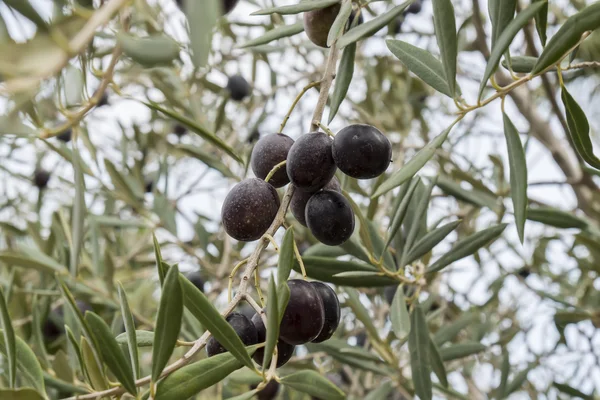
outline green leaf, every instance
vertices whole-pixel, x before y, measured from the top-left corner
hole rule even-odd
[[[280,26],[268,31],[263,35],[257,38],[248,41],[243,44],[238,48],[247,48],[266,44],[271,42],[285,37],[289,37],[300,33],[304,31],[304,27],[303,22],[299,22],[291,25],[284,25]]]
[[[327,42],[327,46],[330,47],[343,33],[344,29],[347,24],[352,11],[352,0],[343,0],[340,10],[329,31]]]
[[[22,246],[19,252],[8,251],[4,252],[0,252],[0,261],[8,265],[20,267],[28,269],[34,269],[38,271],[53,274],[57,273],[60,274],[66,274],[67,272],[66,267],[47,255],[31,247]]]
[[[137,347],[151,347],[154,342],[154,332],[150,331],[140,330],[136,330],[135,333]],[[127,345],[129,340],[129,332],[125,332],[120,334],[116,338],[117,342],[121,345]]]
[[[265,368],[270,365],[271,359],[278,340],[280,320],[279,315],[277,291],[275,280],[273,275],[271,275],[268,286],[267,317],[267,328],[263,362],[262,364]]]
[[[2,324],[5,349],[4,349],[3,353],[7,355],[8,366],[9,386],[14,389],[16,382],[16,372],[17,368],[16,357],[16,342],[15,335],[6,301],[2,288],[0,286],[0,319]]]
[[[123,175],[119,172],[114,164],[109,160],[105,159],[104,163],[107,170],[111,178],[111,181],[115,188],[115,192],[114,190],[113,193],[131,206],[137,209],[143,209],[143,205],[140,199],[136,194],[134,190],[130,185]]]
[[[28,345],[23,340],[17,336],[15,336],[15,342],[14,346],[15,354],[16,367],[20,374],[21,385],[31,387],[42,393],[45,393],[45,389],[42,369],[35,355]],[[0,352],[7,358],[11,357],[7,353],[7,343],[5,338],[6,336],[4,330],[0,330]]]
[[[370,197],[372,198],[379,196],[401,185],[405,182],[410,179],[432,158],[436,151],[445,141],[456,122],[449,127],[424,147],[399,170],[394,173],[385,181],[380,185],[375,194]]]
[[[153,344],[152,363],[152,381],[157,382],[163,370],[172,354],[180,332],[183,313],[183,296],[181,284],[179,278],[179,271],[176,264],[169,269],[165,278],[159,305],[155,327],[155,339]]]
[[[600,159],[594,154],[592,142],[590,136],[590,128],[589,123],[585,114],[573,97],[572,97],[563,84],[561,87],[561,98],[565,107],[566,116],[570,135],[576,151],[581,157],[585,161],[591,166],[600,170]]]
[[[395,237],[403,222],[408,210],[412,197],[417,187],[420,182],[420,178],[417,178],[409,182],[404,183],[407,189],[403,191],[404,187],[400,189],[400,201],[394,212],[389,228],[388,237],[384,249],[386,249]]]
[[[513,204],[515,220],[520,241],[524,243],[524,238],[525,222],[527,218],[527,207],[528,203],[527,188],[527,167],[524,149],[520,140],[519,133],[514,125],[507,115],[503,112],[504,131],[508,150],[510,173],[511,197]]]
[[[534,208],[528,208],[527,215],[527,219],[538,222],[558,228],[565,229],[575,228],[578,229],[586,229],[588,226],[588,222],[576,216],[571,213],[550,207],[536,207]]]
[[[303,370],[281,378],[280,382],[284,385],[293,389],[316,397],[325,400],[342,400],[346,398],[345,394],[330,381],[316,372],[311,370]]]
[[[52,363],[52,368],[55,373],[57,378],[62,380],[66,382],[73,382],[74,378],[73,370],[71,368],[69,364],[69,360],[67,354],[63,350],[59,350],[54,356],[54,359]]]
[[[277,280],[279,283],[287,281],[290,275],[294,262],[295,258],[294,249],[294,236],[293,229],[288,228],[285,233],[280,250],[278,264],[277,276]]]
[[[432,273],[440,270],[452,263],[473,254],[482,247],[499,237],[506,228],[507,224],[501,224],[475,233],[456,242],[450,251],[442,256],[427,269],[427,273]]]
[[[152,34],[146,37],[137,37],[127,33],[120,32],[116,35],[118,44],[120,45],[124,53],[135,62],[147,67],[152,67],[166,65],[170,64],[179,57],[180,47],[178,43],[170,37],[164,34]]]
[[[506,69],[511,69],[517,73],[528,73],[532,71],[537,61],[537,57],[527,56],[511,56],[510,60],[504,59],[501,64]]]
[[[363,323],[363,324],[372,337],[379,337],[378,331],[373,323],[373,319],[370,315],[368,311],[365,307],[360,300],[360,293],[356,290],[352,288],[345,288],[344,290],[348,297],[347,301],[347,305],[352,309],[356,318]]]
[[[457,220],[444,225],[428,233],[424,236],[413,246],[408,255],[406,263],[409,264],[422,257],[430,251],[453,231],[458,227],[463,220]]]
[[[376,400],[387,399],[392,392],[392,386],[390,381],[387,381],[378,385],[377,388],[368,393],[363,400]]]
[[[482,81],[479,90],[478,99],[481,99],[484,90],[488,80],[495,71],[499,63],[502,56],[509,47],[516,35],[541,8],[544,4],[543,2],[539,2],[530,5],[524,10],[517,14],[516,18],[511,21],[502,32],[499,37],[495,46],[490,55]]]
[[[509,23],[513,20],[516,9],[517,0],[488,0],[488,6],[492,27],[492,33],[491,37],[492,41],[492,49],[494,49],[497,41],[501,34]]]
[[[453,97],[447,82],[444,67],[441,62],[428,51],[399,40],[386,40],[387,47],[392,53],[398,59],[412,72],[422,80],[437,91],[450,97]]]
[[[528,373],[534,368],[529,367],[521,371],[516,374],[513,379],[507,386],[506,392],[503,394],[507,397],[514,392],[518,390],[523,387],[523,385],[527,379]]]
[[[44,380],[47,387],[51,387],[56,389],[62,392],[69,392],[74,394],[72,395],[79,394],[88,394],[90,391],[79,386],[74,385],[56,378],[52,376],[48,373],[44,372]]]
[[[126,293],[122,285],[119,282],[118,287],[118,294],[120,303],[120,307],[124,325],[126,332],[125,332],[133,373],[134,380],[140,379],[140,370],[138,354],[137,333],[135,329],[135,322],[128,302]]]
[[[336,277],[337,274],[344,272],[379,272],[377,269],[369,264],[357,261],[344,261],[333,258],[325,257],[305,257],[302,258],[308,276],[314,279],[335,284],[336,285],[355,287],[374,287],[385,286],[397,283],[397,281],[385,276],[375,276],[367,277],[363,276],[345,277]],[[300,271],[299,263],[295,262],[293,270]]]
[[[446,370],[438,347],[434,341],[430,339],[430,352],[432,369],[438,378],[440,382],[444,387],[448,387],[448,383]]]
[[[131,367],[113,335],[108,325],[101,319],[103,318],[92,312],[86,311],[85,319],[92,332],[92,336],[94,340],[94,345],[96,349],[109,369],[126,390],[135,396],[137,392]]]
[[[181,143],[174,146],[177,151],[189,156],[196,158],[207,166],[219,172],[224,176],[228,178],[237,179],[238,178],[225,163],[223,163],[221,159],[200,149],[200,148],[195,145],[189,144],[182,144]]]
[[[89,382],[94,390],[103,390],[108,388],[108,384],[104,375],[98,364],[93,350],[91,346],[86,338],[82,336],[81,339],[81,348],[83,363]]]
[[[458,45],[456,25],[454,9],[451,0],[433,0],[433,8],[435,32],[445,74],[446,81],[451,97],[454,97],[456,90],[456,77],[457,63]]]
[[[537,62],[535,67],[531,73],[536,75],[544,71],[549,67],[560,61],[562,58],[576,46],[584,32],[588,31],[592,31],[600,27],[600,2],[594,2],[566,20],[565,22],[551,39],[545,47]],[[538,12],[544,6],[546,2],[537,2],[532,5],[539,5]]]
[[[256,389],[252,390],[252,391],[238,395],[238,396],[230,397],[226,400],[249,400],[253,398],[256,394],[259,391]]]
[[[482,352],[482,351],[486,350],[486,346],[480,343],[476,342],[469,342],[465,343],[461,343],[448,346],[440,349],[440,355],[443,361],[449,361],[465,357]]]
[[[191,60],[196,68],[201,68],[205,66],[208,61],[212,39],[212,31],[221,14],[221,0],[204,0],[201,2],[194,0],[186,0],[184,4],[184,8],[188,23],[190,42],[190,49],[192,52]]]
[[[432,191],[438,178],[434,178],[427,187],[424,188],[422,193],[413,198],[413,202],[416,206],[411,216],[414,222],[411,226],[406,226],[406,235],[404,247],[399,267],[403,269],[406,264],[406,258],[409,252],[412,248],[417,236],[421,230],[422,224],[418,223],[423,220],[426,225],[426,214],[430,200]]]
[[[213,306],[206,296],[187,279],[184,275],[180,274],[180,279],[184,294],[185,305],[201,324],[206,329],[214,336],[216,340],[244,365],[253,370],[255,369],[254,365],[240,338],[238,336],[233,328]]]
[[[411,330],[408,339],[409,349],[411,364],[412,379],[416,394],[423,400],[432,400],[432,394],[431,370],[430,357],[430,340],[428,327],[422,307],[417,304],[414,308],[411,317]]]
[[[41,394],[35,390],[27,388],[22,388],[18,389],[0,389],[0,398],[3,400],[45,400]]]
[[[72,243],[70,255],[70,267],[71,275],[76,276],[80,253],[83,245],[84,231],[84,220],[86,215],[85,192],[86,191],[81,159],[79,151],[77,147],[77,140],[72,140],[73,156],[73,164],[75,180],[75,200],[73,205],[72,228]]]
[[[187,399],[195,395],[201,391],[221,381],[234,371],[243,366],[231,353],[223,353],[185,366],[168,375],[167,377],[158,382],[155,400],[164,400]]]
[[[166,109],[155,103],[147,102],[142,102],[148,107],[164,114],[185,126],[191,131],[197,134],[205,140],[219,148],[228,154],[238,162],[243,163],[243,161],[237,153],[221,139],[216,136],[213,132],[211,132],[194,121],[173,111]]]
[[[172,202],[162,193],[158,192],[154,194],[153,210],[155,214],[159,216],[162,223],[162,226],[175,236],[177,236],[176,212]]]
[[[546,46],[547,34],[547,24],[549,7],[548,3],[544,0],[532,0],[535,2],[543,1],[544,5],[541,9],[539,13],[535,17],[536,29],[541,42],[542,46]]]
[[[337,3],[339,3],[339,0],[306,0],[298,3],[298,4],[286,6],[274,7],[259,10],[249,15],[267,15],[276,13],[281,15],[296,14],[300,13],[328,7]]]
[[[153,244],[155,256],[156,264],[160,281],[161,285],[161,287],[164,283],[164,281],[166,273],[163,267],[163,261],[159,243],[154,233],[153,234]]]
[[[500,383],[498,388],[499,398],[506,398],[506,389],[509,375],[510,371],[510,363],[509,354],[505,347],[502,349],[503,355],[501,370],[501,376]]]
[[[368,351],[359,347],[351,346],[343,340],[333,338],[321,343],[308,343],[307,346],[310,352],[325,352],[339,362],[348,366],[375,373],[384,376],[389,376],[393,371],[384,365],[382,360]]]
[[[552,386],[553,386],[559,391],[568,395],[586,400],[593,400],[593,395],[588,395],[566,384],[562,384],[557,382],[553,382]]]
[[[411,320],[404,297],[403,285],[400,285],[396,291],[390,309],[390,317],[393,331],[398,339],[405,339],[409,334],[411,330]]]
[[[413,1],[409,0],[393,8],[389,11],[350,30],[343,35],[338,41],[338,47],[341,49],[365,37],[370,36],[386,26],[403,12]]]
[[[453,340],[460,332],[462,330],[474,322],[476,322],[478,319],[477,315],[469,313],[465,313],[455,320],[448,324],[443,325],[433,336],[434,341],[439,347],[449,341]]]
[[[69,326],[65,325],[65,330],[68,341],[70,346],[68,349],[70,355],[74,353],[77,358],[81,371],[85,371],[85,364],[80,346],[72,331]]]
[[[344,48],[342,54],[335,80],[335,85],[333,93],[330,100],[330,108],[328,122],[329,124],[333,120],[339,109],[339,108],[346,96],[354,74],[354,66],[356,50],[356,44],[352,44]]]

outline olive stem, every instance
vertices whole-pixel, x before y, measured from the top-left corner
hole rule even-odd
[[[295,239],[293,243],[294,253],[296,258],[299,264],[304,281],[305,279],[306,281],[307,276],[304,264],[297,245]]]
[[[314,87],[318,86],[323,81],[314,81],[316,82],[312,82],[304,87],[301,92],[297,95],[292,104],[280,126],[279,132],[282,133],[293,111],[300,100],[307,91]]]
[[[337,58],[337,42],[334,42],[331,46],[327,60],[326,68],[320,89],[319,97],[314,112],[310,129],[310,133],[316,131],[318,127],[315,123],[317,121],[321,121],[332,83],[335,76],[335,70]]]
[[[312,122],[320,128],[327,134],[331,137],[335,139],[335,135],[327,125],[323,124],[319,121],[316,120]]]
[[[274,166],[268,174],[265,179],[265,183],[266,181],[268,183],[269,181],[277,171],[281,168],[286,165],[286,161],[288,160],[284,160]]]

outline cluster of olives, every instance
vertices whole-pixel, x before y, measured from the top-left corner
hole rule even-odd
[[[380,175],[387,169],[391,158],[391,143],[379,130],[369,125],[355,124],[342,129],[333,140],[324,132],[314,132],[303,135],[296,141],[283,134],[272,134],[259,139],[253,150],[250,163],[256,178],[248,178],[237,184],[227,195],[222,208],[222,218],[225,230],[232,237],[241,241],[257,240],[266,232],[276,216],[280,203],[276,190],[290,182],[296,187],[290,203],[292,214],[302,225],[307,226],[315,237],[322,243],[333,246],[341,244],[350,238],[354,229],[354,214],[349,202],[341,193],[340,182],[333,176],[338,168],[346,175],[359,179],[369,179]],[[266,181],[268,174],[285,160],[286,168],[280,168]]]
[[[340,319],[340,305],[335,291],[327,285],[318,281],[309,282],[302,280],[291,280],[287,282],[290,290],[290,295],[288,303],[281,318],[277,350],[278,355],[276,366],[280,367],[289,361],[293,354],[296,346],[310,342],[319,343],[329,339],[337,329]],[[264,342],[266,338],[266,329],[260,314],[256,312],[250,319],[242,313],[233,312],[226,319],[246,346]],[[212,336],[207,343],[206,348],[209,357],[227,350]],[[264,349],[260,348],[253,355],[253,360],[262,366],[264,356]]]

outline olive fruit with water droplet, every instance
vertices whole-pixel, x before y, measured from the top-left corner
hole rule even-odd
[[[311,232],[321,243],[332,246],[340,245],[350,238],[354,230],[355,223],[354,218],[354,213],[348,200],[341,194],[331,190],[324,190],[313,195],[309,200],[306,207],[305,216],[307,225]]]
[[[306,205],[313,193],[306,192],[301,190],[295,190],[292,196],[290,203],[290,209],[292,213],[298,222],[307,227],[305,216]],[[323,189],[326,190],[332,190],[341,193],[341,186],[339,181],[335,176],[328,182]]]
[[[235,185],[225,198],[221,212],[221,216],[226,233],[233,238],[240,241],[251,241],[259,239],[267,230],[273,221],[278,211],[280,201],[276,191],[271,185],[260,179],[256,178],[248,178]]]
[[[255,176],[264,180],[272,169],[277,165],[287,159],[288,153],[295,141],[285,134],[278,133],[264,136],[256,143],[253,149],[250,163]],[[268,183],[277,188],[284,186],[289,182],[285,166],[281,166],[273,175],[270,179]]]
[[[295,345],[307,343],[317,338],[323,328],[325,320],[325,311],[318,291],[309,282],[302,280],[288,280],[288,284],[290,291],[290,297],[288,303],[281,319],[280,330],[280,338],[286,342]]]
[[[333,141],[332,150],[332,154],[337,167],[346,175],[359,179],[368,179],[376,177],[384,173],[390,163],[392,154],[391,145],[389,141],[379,130],[372,126],[363,124],[354,124],[343,129],[337,133]]]
[[[328,135],[322,132],[315,132],[302,135],[298,138],[290,149],[287,157],[286,170],[291,183],[295,185],[297,189],[309,192],[315,192],[324,187],[333,177],[336,170],[336,166],[332,154],[332,141]]]

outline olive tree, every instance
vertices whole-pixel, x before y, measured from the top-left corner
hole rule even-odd
[[[600,389],[600,160],[593,145],[600,123],[597,92],[600,44],[600,2],[580,0],[269,0],[5,0],[0,6],[0,90],[2,113],[0,120],[0,399],[271,399],[594,398]]]

